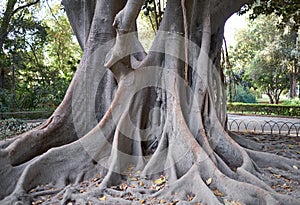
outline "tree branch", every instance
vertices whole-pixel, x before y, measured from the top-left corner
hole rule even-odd
[[[135,28],[134,27],[139,13],[144,2],[144,0],[128,0],[124,8],[116,15],[113,25],[115,28],[117,33],[116,42],[109,55],[104,66],[109,68],[119,61],[125,65],[124,68],[132,69],[130,58],[130,53],[132,42],[136,36],[132,33],[129,32],[133,32]]]
[[[22,6],[20,6],[13,11],[12,15],[13,15],[18,12],[18,11],[31,6],[36,4],[40,2],[40,0],[35,0],[37,1],[31,2]]]
[[[3,44],[6,37],[8,33],[8,31],[9,23],[13,14],[13,9],[17,1],[18,0],[7,1],[6,9],[3,18],[0,28],[0,48],[2,52],[2,50]]]

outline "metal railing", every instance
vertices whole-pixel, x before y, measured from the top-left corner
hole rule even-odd
[[[8,112],[0,112],[0,119],[18,118],[19,119],[43,119],[47,118],[53,113],[54,109],[50,109],[46,110],[40,110],[26,111]]]
[[[300,135],[300,122],[292,123],[294,122],[274,121],[260,121],[252,120],[246,121],[238,119],[229,119],[228,122],[228,128],[230,131],[241,132],[246,132],[262,134],[275,134],[291,136],[295,136],[299,137]]]

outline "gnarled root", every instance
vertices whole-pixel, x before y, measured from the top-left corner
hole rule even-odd
[[[144,112],[138,110],[142,107],[135,103],[143,98],[144,94],[134,96],[130,95],[130,90],[126,89],[126,84],[121,81],[115,98],[109,110],[97,126],[82,138],[72,143],[53,149],[23,165],[22,173],[12,194],[4,199],[0,204],[9,204],[16,202],[30,203],[40,199],[46,204],[52,202],[60,202],[64,204],[68,202],[104,204],[118,204],[147,203],[162,204],[166,202],[184,204],[220,204],[234,202],[242,204],[256,204],[273,205],[277,204],[296,205],[300,203],[299,199],[277,193],[270,186],[270,175],[265,175],[264,168],[274,165],[275,168],[287,170],[299,176],[299,170],[293,169],[293,165],[299,167],[299,162],[272,155],[245,149],[232,140],[217,121],[213,111],[204,115],[204,130],[196,137],[208,140],[198,141],[191,132],[184,119],[180,105],[175,98],[169,98],[172,102],[164,112],[165,116],[159,127],[136,129],[129,117],[131,112],[142,116]],[[161,136],[153,152],[149,153],[145,144],[150,133],[160,133]],[[138,70],[133,79],[138,80],[144,74]],[[141,118],[137,118],[136,124],[143,124]],[[49,189],[38,189],[43,185],[48,185]],[[0,153],[4,156],[8,154],[4,152]]]

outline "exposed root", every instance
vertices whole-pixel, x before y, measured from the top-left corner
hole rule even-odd
[[[173,92],[174,101],[166,111],[165,120],[160,128],[161,137],[153,155],[144,156],[143,139],[150,133],[155,132],[150,128],[143,131],[136,128],[128,117],[132,111],[130,104],[135,102],[124,80],[120,82],[119,88],[109,110],[97,126],[85,136],[74,142],[51,150],[23,165],[23,169],[17,169],[21,175],[12,194],[4,199],[0,204],[10,204],[14,202],[20,202],[28,204],[41,199],[43,203],[58,202],[65,204],[72,202],[80,203],[87,202],[99,204],[103,203],[126,204],[149,202],[149,203],[162,204],[166,202],[184,204],[222,204],[226,201],[234,201],[243,204],[256,204],[273,205],[277,204],[292,205],[299,204],[299,200],[275,192],[270,186],[270,175],[264,176],[262,169],[269,166],[284,169],[299,175],[299,171],[292,168],[300,165],[298,161],[245,149],[233,141],[218,122],[210,123],[217,118],[213,111],[207,111],[204,125],[206,129],[197,137],[207,138],[206,147],[201,145],[190,131],[184,119],[180,105],[176,99],[177,91]],[[3,164],[9,164],[7,156],[9,152],[1,151],[3,158]],[[50,189],[43,189],[37,188],[44,184],[51,184]],[[138,72],[133,79],[138,80],[143,72]],[[6,165],[9,172],[15,169]],[[133,106],[135,112],[139,106]],[[93,180],[98,174],[101,178],[97,177]]]
[[[46,122],[44,122],[41,126],[21,135],[17,137],[4,147],[6,149],[1,149],[0,162],[1,166],[0,173],[1,171],[0,180],[3,184],[11,185],[4,189],[0,189],[0,199],[13,191],[16,181],[10,179],[18,179],[26,166],[34,161],[34,158],[52,148],[66,144],[76,140],[77,136],[71,126],[72,122],[68,121],[71,119],[64,116],[62,117],[55,112]],[[70,130],[65,130],[67,126]],[[8,180],[10,182],[5,182]]]
[[[153,62],[154,65],[168,64],[164,70],[153,67],[134,69],[145,56],[143,52],[133,55],[123,56],[132,52],[130,46],[137,46],[141,50],[140,45],[132,43],[136,36],[122,39],[128,32],[134,30],[133,24],[144,1],[128,0],[124,9],[119,12],[115,19],[115,24],[118,35],[114,46],[106,64],[114,73],[118,81],[118,89],[110,107],[99,123],[92,129],[86,128],[78,140],[72,122],[71,105],[69,101],[65,111],[59,110],[41,127],[24,135],[0,151],[1,183],[9,186],[0,190],[1,204],[43,204],[59,203],[66,204],[70,202],[77,204],[85,203],[98,204],[163,204],[167,202],[171,204],[204,204],[215,205],[234,202],[242,204],[281,205],[299,205],[299,196],[293,197],[279,194],[272,189],[271,176],[290,177],[284,174],[284,170],[299,177],[300,162],[256,151],[259,147],[256,143],[247,148],[245,141],[239,138],[232,139],[225,131],[217,116],[213,100],[211,63],[207,55],[211,50],[212,29],[211,1],[203,1],[203,12],[198,23],[202,25],[201,50],[196,60],[201,81],[194,82],[195,98],[191,105],[182,96],[181,89],[184,81],[178,72],[179,60],[172,56],[159,55],[159,62]],[[169,8],[180,8],[180,2],[170,1]],[[91,61],[98,65],[98,59],[90,60],[86,52],[84,60]],[[74,118],[84,121],[80,116],[84,111],[80,110]],[[88,70],[85,66],[79,75],[85,75]],[[183,104],[187,106],[190,113],[184,113]],[[148,59],[157,59],[153,56],[143,61],[153,65]],[[177,38],[171,39],[167,44],[173,44]],[[136,58],[136,62],[132,62],[132,56]],[[78,99],[78,104],[82,103],[82,98]],[[173,46],[163,49],[172,50]],[[187,121],[184,116],[191,116]],[[175,53],[180,51],[179,45]],[[85,86],[79,93],[85,91]],[[30,147],[23,150],[23,146]],[[174,26],[170,24],[163,27]]]
[[[290,159],[280,156],[273,154],[262,152],[250,150],[247,150],[247,152],[253,161],[259,166],[263,168],[273,167],[276,168],[288,171],[292,171],[300,174],[300,170],[293,168],[293,166],[300,167],[300,163],[298,160]]]

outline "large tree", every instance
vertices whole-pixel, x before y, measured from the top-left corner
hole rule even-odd
[[[300,162],[249,149],[259,148],[259,144],[249,143],[235,135],[229,136],[224,127],[226,123],[225,96],[222,70],[220,66],[220,52],[222,44],[224,24],[227,18],[248,1],[228,0],[205,0],[201,1],[175,0],[168,0],[159,30],[149,52],[145,53],[138,39],[135,22],[143,4],[143,0],[63,0],[71,24],[83,50],[81,62],[62,103],[48,120],[39,128],[1,143],[0,159],[0,180],[1,186],[0,195],[2,199],[1,204],[11,204],[15,202],[29,203],[40,195],[58,194],[63,198],[53,198],[51,202],[61,199],[63,204],[70,202],[93,204],[131,204],[137,198],[142,199],[141,203],[152,203],[147,201],[152,195],[155,204],[164,203],[164,199],[183,203],[220,204],[234,201],[246,204],[299,204],[299,200],[274,192],[269,185],[269,175],[262,171],[272,166],[272,172],[299,174]],[[76,183],[95,177],[102,182],[87,192],[76,189]],[[155,188],[149,189],[148,182],[158,178],[154,182]],[[139,180],[139,184],[133,186],[128,183]],[[43,185],[47,185],[47,190],[38,191]],[[243,147],[232,139],[239,142]]]

